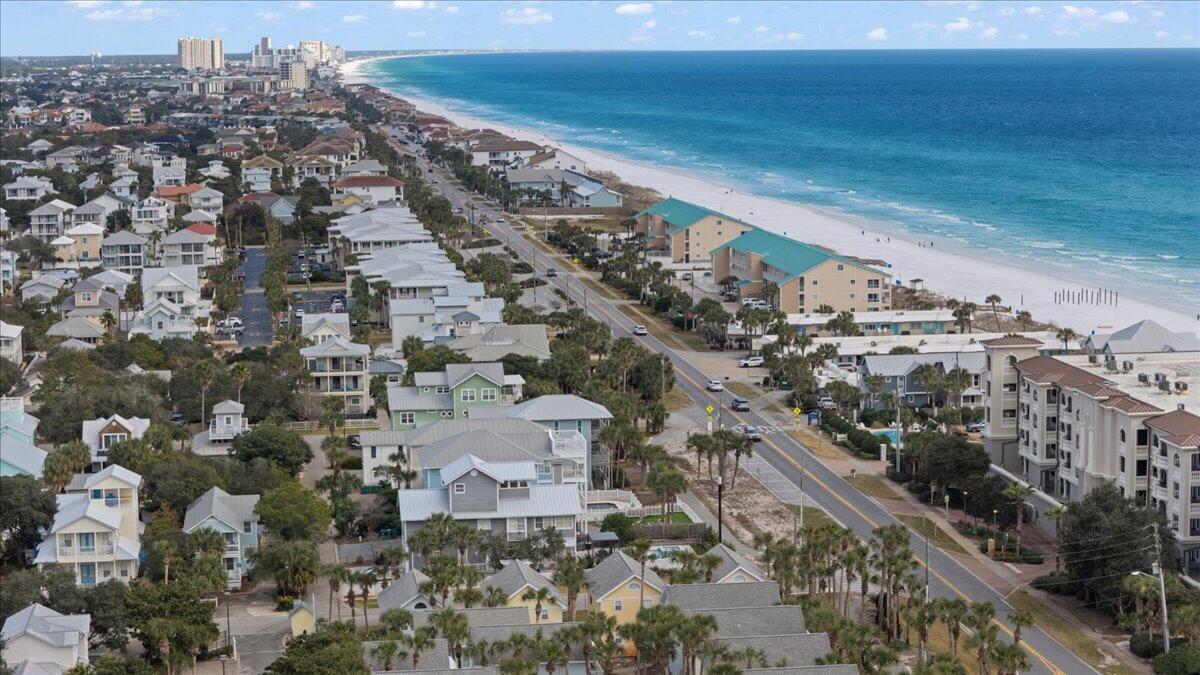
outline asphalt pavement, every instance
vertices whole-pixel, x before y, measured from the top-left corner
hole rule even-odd
[[[757,445],[756,451],[783,475],[804,491],[808,498],[865,540],[877,526],[903,524],[873,499],[859,492],[839,475],[823,465],[809,449],[789,435],[776,433]],[[559,268],[559,275],[545,280],[573,298],[593,316],[608,323],[617,337],[629,336],[647,348],[669,357],[676,370],[676,384],[699,405],[712,404],[720,408],[723,402],[719,395],[706,391],[702,385],[709,378],[673,349],[652,335],[632,336],[634,323],[606,299],[593,292],[583,296],[586,287],[582,282],[569,283],[574,274],[569,265],[553,262],[509,226],[495,223],[504,217],[499,210],[476,198],[476,216],[487,215],[490,222],[485,226],[493,235],[505,240],[522,259],[532,261],[536,270],[543,273],[547,266]],[[1011,641],[1013,627],[1007,618],[1015,610],[1002,595],[982,581],[953,557],[934,547],[926,548],[925,541],[910,529],[911,546],[921,559],[928,549],[930,593],[932,597],[957,597],[970,602],[990,602],[997,608],[997,622],[1003,635]],[[1099,672],[1036,626],[1022,630],[1022,645],[1031,656],[1032,672],[1061,674]],[[726,424],[770,425],[776,423],[757,412],[736,412],[727,407],[721,412]],[[466,203],[467,199],[445,173],[439,184],[444,194],[456,207]],[[419,166],[428,167],[427,161],[418,158]]]
[[[259,282],[266,260],[266,252],[264,246],[247,247],[246,257],[242,264],[242,270],[245,275],[244,287],[240,308],[233,314],[243,321],[244,332],[236,338],[239,348],[250,348],[270,345],[273,338],[273,318],[267,306],[265,294]]]

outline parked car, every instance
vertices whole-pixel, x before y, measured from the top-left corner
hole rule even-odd
[[[724,391],[725,388],[722,382],[715,380],[710,379],[706,384],[706,388],[708,391],[717,392]]]
[[[982,433],[985,428],[985,422],[975,422],[970,424],[966,426],[967,431],[973,433]]]
[[[351,435],[347,436],[347,443],[349,448],[353,450],[361,450],[362,448],[361,442],[359,437],[356,433]]]
[[[749,297],[745,297],[740,300],[740,305],[748,307],[760,300],[759,298]]]
[[[738,396],[734,396],[729,407],[736,411],[749,411],[751,410],[748,399]]]
[[[680,279],[683,281],[691,281],[693,277],[692,273],[688,272],[686,272],[681,275]]]
[[[338,313],[344,311],[344,306],[342,301],[336,299],[331,302],[330,309],[331,312]]]
[[[294,313],[295,315],[298,319],[304,317],[306,312],[307,311],[303,308],[297,308]]]
[[[643,325],[635,325],[633,330],[633,334],[639,336],[644,336],[648,334],[647,328]]]
[[[171,413],[170,418],[171,423],[180,423],[184,421],[184,415],[181,411],[176,411]]]
[[[747,368],[750,367],[758,367],[764,365],[764,358],[760,356],[749,356],[742,359],[738,362],[739,367]]]
[[[761,433],[755,426],[744,424],[738,424],[733,428],[738,432],[751,441],[761,441],[762,437]]]
[[[837,402],[832,399],[833,398],[827,396],[823,396],[818,399],[818,404],[820,408],[825,409],[836,409],[838,406]]]
[[[236,317],[227,317],[221,321],[218,325],[228,327],[237,327],[239,328],[244,326],[243,322],[240,318]]]

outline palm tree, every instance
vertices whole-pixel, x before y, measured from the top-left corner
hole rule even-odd
[[[192,374],[201,393],[202,398],[201,407],[201,427],[207,427],[207,421],[206,394],[215,381],[217,376],[216,367],[212,360],[206,358],[195,362],[192,367]]]
[[[371,588],[378,580],[376,573],[372,570],[367,570],[356,573],[354,580],[358,585],[360,589],[360,594],[363,604],[364,626],[369,629],[368,604]]]
[[[1046,510],[1042,515],[1047,518],[1055,522],[1055,573],[1057,574],[1061,568],[1061,531],[1058,525],[1059,521],[1066,513],[1066,509],[1062,506],[1058,506]]]
[[[1033,487],[1022,483],[1008,483],[1003,490],[1002,494],[1007,498],[1013,501],[1016,512],[1016,553],[1020,555],[1020,542],[1022,531],[1022,516],[1025,500],[1034,494],[1035,491]]]
[[[380,622],[390,635],[401,635],[404,631],[412,626],[413,620],[412,614],[408,610],[401,608],[391,608],[380,614]]]
[[[1000,325],[997,306],[1002,300],[998,294],[992,293],[985,298],[985,303],[989,304],[991,307],[995,322],[996,330],[998,333],[1000,330]]]
[[[1069,342],[1079,336],[1075,333],[1077,332],[1070,328],[1061,328],[1056,331],[1056,338],[1062,342],[1064,352],[1069,349]]]
[[[418,670],[420,662],[420,655],[435,646],[436,630],[431,626],[423,626],[413,631],[411,634],[405,634],[401,639],[409,649],[411,657],[413,671]]]
[[[521,600],[526,602],[533,601],[535,612],[535,623],[540,624],[544,604],[550,601],[553,597],[549,589],[541,587],[536,589],[532,588],[528,588],[521,596]]]
[[[556,568],[553,575],[553,582],[565,591],[568,612],[567,621],[574,621],[576,605],[578,595],[586,586],[586,563],[580,558],[574,555],[565,554],[559,556],[556,562]]]
[[[640,563],[639,586],[639,608],[645,607],[644,599],[645,597],[645,567],[646,563],[649,558],[649,550],[652,543],[647,539],[638,539],[634,541],[625,549],[625,553],[631,558]]]
[[[485,589],[482,603],[484,607],[494,608],[504,606],[507,602],[507,596],[503,590],[494,586],[490,586]]]
[[[969,610],[967,606],[960,598],[942,598],[935,601],[939,617],[946,626],[949,636],[952,656],[957,658],[958,645],[962,629],[969,616]]]
[[[116,329],[118,321],[111,310],[106,310],[99,319],[106,332],[106,338],[110,341],[116,340]]]
[[[1021,326],[1023,331],[1027,331],[1029,323],[1031,322],[1033,318],[1031,313],[1026,310],[1019,310],[1016,315],[1016,317]]]
[[[885,376],[878,374],[872,374],[864,377],[863,382],[867,387],[870,394],[870,399],[873,407],[885,384]]]
[[[461,661],[463,643],[471,636],[466,615],[451,609],[443,609],[432,613],[430,617],[430,623],[442,636],[451,647],[455,659]]]
[[[682,653],[684,675],[690,675],[693,671],[693,662],[700,647],[707,642],[716,631],[717,627],[716,620],[712,615],[702,614],[689,617],[675,628]]]
[[[920,384],[927,394],[933,410],[933,418],[936,419],[937,415],[937,393],[942,383],[942,378],[941,373],[937,366],[931,363],[925,363],[917,367],[915,374],[916,381]]]
[[[389,672],[392,668],[393,660],[399,656],[402,658],[404,654],[401,650],[399,644],[396,640],[391,639],[381,641],[372,648],[371,653],[372,657],[377,660],[382,662],[383,670]]]
[[[1013,627],[1013,644],[1019,646],[1021,639],[1022,629],[1030,627],[1034,625],[1033,613],[1026,611],[1017,611],[1010,615],[1009,620]]]
[[[241,403],[242,392],[245,382],[249,380],[251,373],[249,365],[243,361],[238,361],[231,366],[230,371],[236,383],[237,402]]]
[[[345,565],[334,563],[323,566],[322,573],[327,576],[330,591],[329,606],[327,613],[327,620],[332,620],[334,599],[340,591],[341,585],[345,579],[348,571]],[[338,616],[338,620],[341,621],[341,603],[337,603]]]

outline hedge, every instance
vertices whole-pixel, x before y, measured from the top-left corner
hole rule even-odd
[[[497,246],[501,244],[500,240],[493,238],[484,238],[462,244],[461,248],[466,249],[487,248]]]
[[[1154,658],[1153,667],[1154,673],[1161,675],[1194,675],[1200,672],[1200,646],[1187,644],[1177,646],[1174,641],[1170,653],[1159,654]]]
[[[838,441],[837,444],[852,450],[861,457],[875,459],[879,457],[879,444],[886,444],[890,446],[890,440],[885,437],[879,436],[850,422],[833,411],[826,411],[822,413],[820,427],[832,435],[840,434],[846,436],[845,441]]]
[[[1163,654],[1164,646],[1161,635],[1156,633],[1137,633],[1131,636],[1130,643],[1130,651],[1135,655],[1141,658],[1151,659],[1156,657]]]
[[[997,540],[996,545],[997,554],[994,559],[1003,562],[1029,564],[1041,564],[1044,560],[1042,554],[1025,548],[1019,550],[1015,550],[1010,547],[1003,555],[998,554],[1005,546]],[[988,547],[987,542],[985,541],[979,544],[979,550],[983,553],[987,553]]]

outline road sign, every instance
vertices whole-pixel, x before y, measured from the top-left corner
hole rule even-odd
[[[793,411],[794,415],[799,416],[803,412],[801,408],[797,406],[793,408]]]
[[[714,411],[714,407],[711,403],[706,406],[706,411],[710,416]]]

